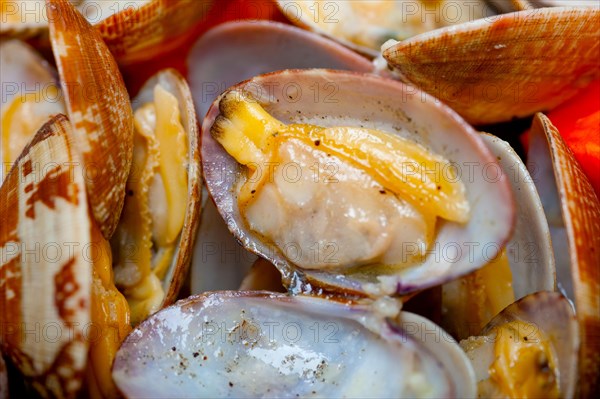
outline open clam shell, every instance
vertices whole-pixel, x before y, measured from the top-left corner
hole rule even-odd
[[[526,339],[541,340],[546,339],[554,356],[558,379],[558,387],[560,391],[560,397],[570,398],[574,396],[577,383],[577,355],[580,343],[577,321],[572,306],[566,298],[557,292],[539,292],[525,297],[506,308],[487,325],[480,335],[484,337],[471,338],[461,342],[473,364],[478,383],[490,379],[489,369],[495,359],[494,346],[499,338],[497,328],[514,321],[524,322],[519,326],[520,332]],[[480,392],[480,395],[487,396],[490,394]]]
[[[125,187],[132,160],[133,134],[133,116],[128,94],[115,61],[99,34],[67,0],[49,0],[47,9],[50,23],[50,36],[65,98],[69,119],[73,127],[74,142],[83,160],[86,176],[86,185],[93,214],[105,238],[110,238],[116,227],[123,204],[125,193]]]
[[[560,283],[567,288],[568,294],[573,296],[581,335],[581,345],[579,362],[580,383],[579,387],[581,396],[586,397],[599,389],[600,351],[600,340],[597,333],[600,328],[600,253],[600,203],[591,185],[572,153],[548,118],[542,114],[536,114],[530,134],[530,147],[528,157],[528,166],[532,172],[549,220],[553,229],[554,242],[562,241],[563,245],[555,248],[557,259],[557,271]]]
[[[445,284],[442,288],[442,318],[441,325],[458,339],[462,339],[479,332],[496,314],[515,300],[539,291],[554,291],[556,287],[556,268],[548,224],[541,201],[529,172],[521,159],[508,143],[497,137],[489,134],[482,134],[481,137],[498,161],[501,168],[497,173],[506,175],[509,181],[516,200],[516,222],[514,231],[506,246],[506,259],[510,267],[510,276],[505,276],[501,270],[501,263],[489,265],[485,268],[494,267],[496,271],[488,271],[481,275],[471,275]]]
[[[18,40],[1,40],[0,45],[0,82],[2,89],[0,124],[0,185],[12,165],[27,143],[47,120],[52,115],[65,112],[61,94],[57,81],[56,71],[28,45]]]
[[[433,248],[421,263],[384,277],[385,282],[376,275],[346,274],[320,270],[301,270],[278,249],[260,239],[244,222],[236,198],[236,184],[244,172],[242,168],[211,135],[210,129],[219,113],[219,99],[214,103],[203,123],[202,144],[203,169],[208,190],[232,233],[246,248],[268,259],[282,272],[285,283],[295,289],[310,290],[310,286],[366,295],[402,294],[439,284],[468,273],[484,265],[501,250],[509,237],[514,223],[514,203],[507,176],[487,180],[484,169],[491,164],[497,167],[497,162],[476,133],[451,110],[430,96],[404,84],[372,75],[326,70],[290,70],[259,76],[229,89],[249,94],[260,103],[268,113],[285,122],[311,123],[320,126],[360,126],[379,130],[413,140],[431,150],[447,157],[460,169],[466,186],[466,197],[472,208],[469,222],[462,224],[438,220]],[[316,99],[313,95],[315,87],[328,89],[330,94]],[[486,247],[486,251],[474,251],[467,248],[472,241]],[[294,86],[294,90],[271,89]],[[467,179],[467,166],[474,168]],[[336,243],[341,251],[345,251],[342,243]],[[294,286],[294,281],[302,284]]]
[[[74,397],[80,386],[87,358],[88,344],[84,329],[90,324],[90,300],[92,268],[88,258],[91,241],[91,223],[88,212],[83,169],[73,142],[69,123],[64,115],[57,115],[45,124],[26,147],[0,189],[0,212],[2,223],[0,227],[0,322],[4,327],[1,333],[2,351],[23,374],[36,390],[45,396]]]
[[[406,0],[346,1],[278,0],[278,6],[289,19],[293,23],[331,38],[361,53],[373,58],[378,55],[381,45],[389,39],[402,40],[435,29],[477,19],[496,15],[498,11],[508,12],[523,9],[524,5],[521,0],[498,0],[452,1],[444,0],[435,2]]]
[[[174,70],[168,69],[160,72],[147,81],[134,101],[136,111],[149,104],[158,107],[155,89],[159,86],[177,101],[177,111],[183,128],[186,152],[182,156],[182,165],[167,165],[168,160],[177,161],[168,156],[168,152],[177,152],[178,148],[169,148],[173,132],[170,126],[154,125],[153,140],[136,139],[135,157],[148,157],[143,165],[153,162],[147,178],[145,174],[144,166],[132,171],[127,187],[128,194],[121,219],[112,243],[113,253],[126,255],[124,259],[117,259],[118,267],[122,269],[117,273],[138,275],[135,271],[143,255],[143,246],[148,245],[148,255],[159,259],[159,263],[163,263],[160,279],[164,295],[162,299],[155,310],[172,303],[176,298],[187,274],[200,218],[201,178],[198,124],[190,91],[184,79]],[[169,224],[163,224],[165,215],[172,216],[171,208],[183,206],[177,214],[181,219],[181,225],[172,238],[161,247],[161,241],[157,236],[157,225],[163,226],[162,230],[167,229]],[[183,180],[185,195],[180,199],[172,197],[171,191],[176,192],[164,179],[170,169],[184,168],[187,180]],[[132,224],[147,224],[142,237],[138,237],[138,227]],[[158,112],[154,111],[153,116],[158,121]],[[155,255],[150,255],[151,245]],[[146,183],[136,184],[143,179]],[[164,253],[167,259],[161,259]],[[137,249],[132,252],[131,247]],[[148,315],[144,314],[141,319]]]
[[[375,314],[368,305],[346,304],[315,297],[293,296],[264,292],[219,292],[191,297],[159,312],[144,322],[126,339],[118,353],[113,370],[113,376],[121,392],[127,397],[151,396],[156,397],[281,397],[328,397],[332,396],[357,397],[471,397],[475,395],[473,373],[463,353],[452,339],[427,340],[422,335],[427,327],[439,332],[431,322],[416,315],[401,313],[401,323]],[[177,372],[165,374],[162,370],[173,370]]]
[[[426,33],[386,47],[382,55],[399,73],[402,79],[441,99],[472,124],[484,124],[507,121],[512,118],[529,116],[536,112],[550,109],[574,96],[578,91],[600,75],[600,60],[597,55],[600,50],[600,9],[545,8],[507,14],[491,19],[483,19]]]

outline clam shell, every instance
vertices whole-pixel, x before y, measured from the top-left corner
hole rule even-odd
[[[555,353],[559,378],[559,386],[561,397],[573,398],[577,382],[577,353],[579,349],[579,331],[575,315],[572,306],[566,298],[558,293],[545,291],[528,295],[506,308],[486,326],[480,335],[488,337],[483,346],[472,352],[468,350],[467,355],[472,361],[478,382],[489,378],[488,368],[493,360],[493,347],[495,340],[496,332],[494,328],[515,320],[522,321],[532,326],[532,331],[540,331],[548,340]]]
[[[116,227],[123,204],[125,192],[125,187],[132,160],[133,134],[133,116],[128,94],[114,59],[100,36],[67,0],[48,0],[48,12],[50,24],[50,37],[61,80],[61,86],[65,95],[68,113],[73,129],[74,141],[84,163],[86,178],[86,186],[93,215],[105,238],[109,239]]]
[[[122,64],[146,60],[178,46],[185,35],[193,26],[204,19],[212,4],[212,0],[153,0],[136,7],[127,4],[123,10],[104,19],[95,26],[118,62]]]
[[[427,4],[423,1],[403,0],[387,0],[372,2],[373,7],[367,7],[368,1],[362,1],[362,7],[356,10],[349,1],[278,0],[277,4],[283,13],[292,23],[333,39],[358,52],[375,59],[379,53],[379,46],[388,38],[400,35],[405,38],[444,26],[452,25],[469,20],[496,15],[496,10],[505,12],[518,10],[524,7],[522,0],[465,0],[439,1]],[[387,18],[395,22],[394,31],[380,26],[380,19],[373,18],[373,14],[378,12],[375,7],[388,8],[380,18]],[[375,36],[379,38],[379,45],[367,46],[352,40],[352,35],[363,42],[365,37]]]
[[[0,38],[10,37],[11,38],[19,38],[23,39],[33,36],[42,32],[47,31],[47,15],[45,15],[44,0],[30,0],[26,2],[24,1],[3,2],[0,6],[0,14],[2,17],[2,22],[0,25]],[[19,14],[23,11],[28,11],[25,15]]]
[[[2,89],[2,95],[0,100],[1,118],[5,116],[7,108],[16,97],[25,94],[35,94],[35,101],[27,103],[32,111],[43,120],[39,125],[33,126],[29,137],[20,135],[16,140],[5,141],[3,122],[0,126],[0,178],[0,184],[4,179],[12,164],[27,142],[37,131],[50,115],[58,113],[64,113],[64,105],[57,82],[56,71],[26,43],[18,40],[1,40],[0,45],[0,82]],[[55,90],[60,94],[54,95]]]
[[[401,312],[401,321],[393,321],[373,312],[369,305],[347,304],[314,297],[291,296],[263,292],[217,292],[188,298],[151,316],[129,335],[118,352],[113,369],[113,377],[122,393],[127,397],[151,396],[156,397],[292,397],[296,395],[312,397],[399,397],[404,392],[398,389],[406,384],[415,360],[420,363],[419,369],[430,388],[429,396],[475,397],[474,374],[464,354],[452,339],[426,339],[426,328],[430,337],[441,330],[423,317]],[[162,370],[172,370],[177,372],[165,374]]]
[[[390,283],[392,293],[404,294],[448,281],[470,272],[484,265],[499,252],[509,238],[514,222],[514,202],[507,177],[499,176],[492,181],[485,178],[484,169],[490,165],[499,167],[495,159],[477,134],[451,110],[430,96],[410,86],[372,75],[315,69],[311,70],[292,70],[263,75],[237,85],[230,89],[251,93],[270,114],[286,123],[293,122],[310,123],[322,126],[346,126],[353,124],[401,135],[414,140],[455,163],[464,177],[467,173],[467,166],[472,165],[470,177],[465,182],[468,200],[472,207],[470,221],[464,225],[440,221],[434,247],[422,264],[402,271]],[[233,188],[242,171],[238,164],[211,136],[210,129],[219,112],[218,99],[211,108],[202,125],[202,160],[206,185],[218,209],[234,236],[249,250],[262,256],[273,263],[282,273],[286,286],[298,279],[316,287],[366,295],[366,282],[357,277],[314,270],[298,270],[278,250],[259,240],[246,225],[241,217]],[[471,241],[486,247],[487,254],[467,248]],[[316,99],[313,95],[315,87],[327,89],[329,94]],[[441,251],[449,250],[450,245],[457,251],[443,257]],[[294,289],[311,289],[305,284]],[[268,89],[291,87],[296,90]]]
[[[289,25],[267,21],[236,21],[222,24],[210,30],[199,38],[192,48],[187,59],[190,83],[196,104],[198,115],[203,117],[219,94],[232,85],[257,75],[285,69],[326,68],[369,72],[373,70],[373,65],[369,60],[326,38]]]
[[[472,124],[485,124],[506,121],[516,117],[524,117],[539,111],[550,109],[571,98],[582,88],[600,76],[600,9],[547,8],[513,13],[490,19],[483,19],[426,33],[393,45],[383,50],[383,56],[400,74],[403,80],[411,83],[444,101]]]
[[[506,246],[506,253],[512,275],[512,288],[516,300],[539,291],[554,291],[556,287],[556,268],[549,227],[540,198],[530,175],[523,161],[507,142],[490,134],[482,134],[481,137],[498,161],[501,169],[497,172],[507,176],[515,196],[516,210],[516,222],[514,231]],[[472,315],[464,313],[465,299],[469,301],[478,300],[469,291],[470,287],[462,279],[453,281],[443,286],[443,313],[442,326],[460,340],[476,333],[488,320],[483,320],[478,328],[468,321]],[[484,314],[489,314],[490,318],[496,314],[484,310]],[[474,307],[486,305],[473,304]],[[478,329],[473,331],[473,327]]]
[[[85,330],[90,324],[90,298],[92,267],[89,259],[90,227],[83,170],[72,140],[71,127],[64,115],[57,115],[45,124],[26,147],[0,189],[0,302],[0,324],[5,327],[1,332],[2,351],[42,396],[74,397],[80,386],[87,359],[88,343]]]
[[[545,115],[540,113],[535,116],[530,135],[530,146],[528,163],[545,205],[545,211],[555,215],[560,213],[565,230],[563,238],[567,247],[561,259],[564,263],[557,263],[558,275],[569,280],[558,281],[568,285],[572,284],[572,293],[575,304],[581,337],[581,346],[579,360],[580,379],[579,388],[581,397],[587,397],[600,389],[600,341],[598,334],[600,325],[600,249],[600,203],[592,187],[580,166],[556,129]]]
[[[97,29],[119,63],[125,64],[153,58],[181,44],[183,38],[198,22],[203,21],[214,0],[111,0],[69,0],[90,24]],[[0,37],[18,38],[22,39],[36,37],[42,47],[48,45],[48,29],[49,21],[52,17],[44,0],[11,0],[5,8],[7,13],[0,24]],[[19,15],[15,20],[11,21],[16,15]]]
[[[201,173],[198,123],[190,90],[184,78],[176,71],[172,69],[166,69],[158,73],[147,81],[134,101],[134,108],[153,101],[153,89],[158,84],[177,98],[180,108],[181,122],[188,135],[188,149],[189,153],[187,162],[188,182],[188,202],[183,227],[178,240],[177,248],[173,256],[171,266],[165,277],[163,284],[165,295],[162,306],[170,305],[175,300],[184,281],[187,276],[201,214]]]
[[[507,142],[495,136],[483,133],[482,137],[494,156],[496,156],[504,174],[508,177],[516,203],[516,222],[514,231],[506,247],[513,278],[513,285],[516,300],[538,291],[554,291],[556,287],[556,269],[548,223],[540,198],[532,178],[520,157]]]
[[[0,99],[0,103],[3,107],[9,103],[22,89],[21,85],[24,85],[28,90],[32,90],[38,87],[41,89],[57,81],[57,76],[56,72],[34,49],[24,42],[17,40],[2,40],[0,43],[0,66],[2,70],[0,77],[2,84],[2,95]],[[13,86],[9,86],[12,82]]]

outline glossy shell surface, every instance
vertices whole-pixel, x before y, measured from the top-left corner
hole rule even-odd
[[[130,170],[132,159],[133,137],[133,117],[129,97],[116,63],[101,37],[73,6],[67,0],[49,0],[48,9],[50,21],[50,37],[61,80],[61,86],[65,95],[69,118],[73,128],[74,141],[84,163],[87,177],[85,180],[92,212],[105,238],[110,238],[116,227],[122,209],[125,194],[124,189]]]
[[[45,124],[26,147],[0,190],[0,213],[3,222],[0,226],[0,246],[2,257],[0,265],[0,321],[6,328],[2,330],[2,350],[38,392],[45,396],[73,397],[80,387],[87,356],[88,343],[84,335],[84,328],[90,324],[90,300],[92,268],[88,251],[91,244],[90,223],[82,167],[71,139],[70,125],[64,115],[58,115]]]
[[[326,38],[286,24],[266,21],[236,21],[222,24],[210,30],[195,43],[187,59],[190,70],[190,85],[195,96],[198,115],[204,117],[213,101],[227,88],[242,81],[258,75],[285,69],[306,68],[326,68],[369,72],[373,70],[373,64],[365,58]]]
[[[536,184],[546,205],[550,205],[547,211],[560,213],[564,227],[565,252],[561,258],[564,263],[556,264],[559,271],[564,270],[562,277],[568,279],[565,283],[572,286],[572,293],[575,304],[581,337],[581,347],[579,360],[580,384],[579,388],[582,398],[600,389],[600,340],[597,333],[600,329],[600,252],[600,203],[591,185],[558,131],[544,114],[536,114],[531,132],[531,139],[528,163],[536,170],[539,177]],[[551,204],[560,208],[552,210]]]
[[[199,396],[236,397],[293,397],[297,394],[310,397],[335,396],[341,392],[348,397],[396,397],[410,387],[410,378],[399,378],[417,373],[425,378],[431,396],[474,397],[474,377],[468,361],[452,339],[426,340],[423,334],[427,328],[436,330],[434,324],[416,315],[401,312],[399,321],[389,320],[375,314],[366,305],[346,304],[315,297],[291,296],[262,292],[216,292],[189,298],[159,312],[140,325],[127,339],[118,353],[113,370],[113,375],[121,391],[128,397],[148,396],[163,397],[173,396],[186,397]],[[172,368],[178,372],[164,374],[161,370]],[[148,373],[158,373],[155,378],[147,379]],[[320,334],[315,339],[310,326]]]
[[[383,57],[400,73],[400,78],[441,99],[472,124],[486,124],[505,121],[550,109],[571,98],[581,89],[600,76],[600,59],[597,55],[600,50],[600,9],[545,8],[528,10],[475,21],[426,33],[387,47],[383,52]]]

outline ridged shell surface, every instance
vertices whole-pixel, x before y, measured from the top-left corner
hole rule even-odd
[[[92,268],[89,257],[90,225],[82,165],[72,142],[69,123],[65,116],[59,114],[44,125],[25,149],[0,190],[0,303],[0,322],[4,327],[1,333],[2,350],[38,392],[44,396],[61,397],[74,397],[80,387],[87,358],[88,343],[85,334],[90,322],[90,300]]]
[[[65,98],[70,121],[73,127],[74,142],[84,163],[86,178],[85,180],[92,212],[105,238],[110,238],[118,222],[123,205],[126,183],[132,160],[133,136],[133,115],[128,93],[115,61],[99,34],[67,0],[48,0],[48,10],[50,21],[50,36]]]

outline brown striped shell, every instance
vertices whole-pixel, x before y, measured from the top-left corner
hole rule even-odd
[[[2,351],[17,367],[36,390],[44,396],[73,397],[80,387],[83,371],[86,365],[88,344],[84,333],[90,322],[90,301],[91,265],[85,251],[89,251],[91,226],[88,211],[83,169],[72,140],[71,127],[65,115],[58,115],[45,124],[26,147],[0,190],[0,255],[0,324],[6,327],[1,332]]]
[[[484,124],[510,120],[515,117],[525,117],[536,112],[550,109],[572,97],[582,88],[600,76],[600,10],[589,8],[578,9],[558,8],[545,8],[518,12],[487,19],[483,19],[426,33],[386,47],[382,56],[400,73],[400,78],[439,98],[473,124]]]
[[[546,116],[540,113],[535,116],[533,126],[530,133],[530,146],[528,164],[535,171],[538,178],[535,182],[542,195],[545,205],[555,202],[559,208],[565,229],[568,258],[568,263],[557,263],[558,273],[562,269],[567,272],[562,274],[567,278],[569,269],[581,339],[579,362],[579,389],[581,397],[588,397],[600,389],[600,339],[598,334],[600,324],[600,203],[592,187],[577,161],[557,130]]]
[[[203,20],[214,0],[103,0],[99,1],[89,0],[68,0],[100,33],[117,60],[121,63],[126,63],[151,58],[178,45],[195,24]],[[47,45],[48,26],[52,16],[44,0],[3,0],[0,15],[3,19],[0,25],[0,37],[23,38],[37,37],[41,45]]]
[[[128,94],[115,61],[99,34],[67,0],[48,0],[48,10],[50,22],[50,37],[61,80],[61,86],[65,95],[69,119],[73,127],[74,142],[82,158],[86,176],[85,180],[92,212],[105,238],[110,238],[116,227],[123,204],[125,194],[124,189],[132,161],[133,133],[133,116]]]
[[[184,38],[186,33],[195,25],[204,19],[212,4],[212,0],[153,0],[137,8],[127,8],[120,12],[112,15],[99,23],[96,27],[107,45],[119,63],[125,63],[149,59],[180,44],[182,40],[174,40]]]
[[[522,10],[528,6],[524,0],[398,0],[356,1],[277,0],[277,4],[282,12],[292,23],[333,39],[358,52],[373,58],[379,56],[380,46],[389,38],[400,40],[441,27],[450,26],[480,18],[492,17],[501,12],[508,12]]]

